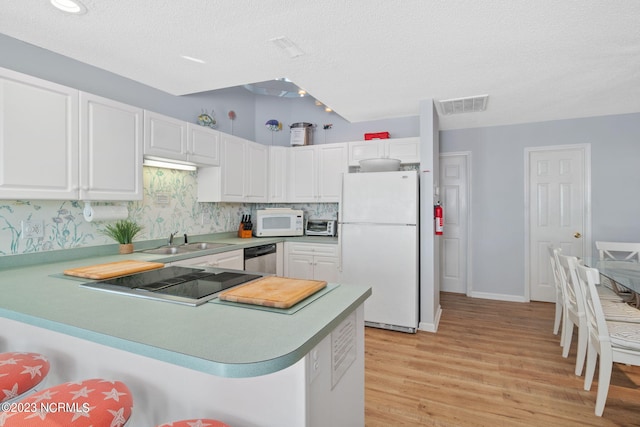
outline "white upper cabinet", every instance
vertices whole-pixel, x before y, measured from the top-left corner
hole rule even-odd
[[[268,162],[269,160],[268,147],[264,145],[248,141],[246,141],[247,146],[246,151],[245,190],[245,201],[250,202],[267,202],[268,198]]]
[[[214,129],[190,123],[187,126],[188,136],[187,140],[188,144],[187,152],[188,160],[199,165],[216,166],[220,165],[220,132]]]
[[[268,147],[231,135],[220,133],[220,167],[200,168],[198,172],[198,202],[215,202],[219,201],[236,202],[266,202],[268,193]]]
[[[321,145],[316,147],[318,152],[317,158],[318,162],[318,200],[322,202],[339,202],[341,197],[342,177],[343,173],[348,172],[347,159],[347,148],[346,144],[340,143],[335,144],[329,144]]]
[[[272,146],[269,149],[269,160],[268,164],[269,174],[269,185],[268,202],[275,203],[287,201],[288,175],[288,160],[290,147]]]
[[[144,115],[145,130],[144,135],[144,156],[193,163],[204,166],[218,166],[220,162],[220,131],[190,123],[154,112],[145,110]]]
[[[84,200],[143,200],[142,166],[143,138],[143,110],[135,107],[91,94],[80,92],[80,180],[79,199]]]
[[[142,200],[142,110],[123,104],[9,70],[0,69],[0,198],[9,199],[86,200]]]
[[[247,147],[246,141],[241,138],[232,135],[224,134],[221,139],[221,185],[222,183],[221,198],[222,201],[240,202],[245,202],[245,175],[247,155],[246,157]]]
[[[288,198],[290,202],[317,202],[317,154],[315,146],[302,146],[300,147],[294,147],[290,149],[289,164],[289,188],[290,192]]]
[[[379,158],[390,158],[399,159],[403,164],[420,163],[420,137],[409,137],[405,138],[382,139],[363,141],[353,141],[348,143],[349,151],[349,166],[359,166],[359,161],[364,159]]]
[[[165,158],[175,160],[187,161],[187,123],[177,119],[159,114],[145,109],[144,114],[144,155]]]
[[[0,68],[0,199],[53,199],[62,200],[77,199],[79,182],[78,171],[79,110],[78,105],[78,91],[74,89],[8,70]]]
[[[338,202],[340,198],[341,182],[342,174],[348,171],[347,160],[347,145],[342,143],[311,146],[293,147],[290,152],[289,163],[289,202]]]

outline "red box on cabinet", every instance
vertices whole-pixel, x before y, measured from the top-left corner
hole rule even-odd
[[[377,133],[365,133],[364,135],[364,139],[366,140],[379,139],[389,139],[390,135],[389,132],[379,132]]]

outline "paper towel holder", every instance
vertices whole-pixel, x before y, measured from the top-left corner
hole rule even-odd
[[[95,210],[99,210],[102,206],[98,205],[92,205],[92,201],[84,201],[83,215],[86,221],[90,223],[93,219],[92,218],[95,214]],[[104,205],[111,207],[119,207],[123,209],[122,213],[116,218],[102,219],[103,220],[108,220],[115,219],[113,220],[121,219],[125,219],[128,215],[128,208],[125,202],[120,204]],[[126,215],[123,214],[126,212]]]

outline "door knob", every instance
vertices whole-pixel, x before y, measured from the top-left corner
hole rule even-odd
[[[581,237],[581,233],[579,232],[575,232],[574,237],[575,238],[579,238]]]

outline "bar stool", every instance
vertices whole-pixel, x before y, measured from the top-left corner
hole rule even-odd
[[[110,381],[103,379],[90,379],[79,382],[68,382],[42,390],[31,395],[0,412],[0,426],[7,427],[57,427],[62,426],[85,427],[123,427],[131,416],[133,404],[132,394],[125,384],[119,381]]]
[[[164,424],[157,426],[158,427],[230,427],[230,426],[220,421],[212,419],[190,419],[188,420],[182,420]]]
[[[43,383],[50,369],[50,364],[46,357],[39,353],[21,352],[6,352],[0,354],[0,402],[13,402],[26,396],[30,393],[36,390],[36,387]]]

